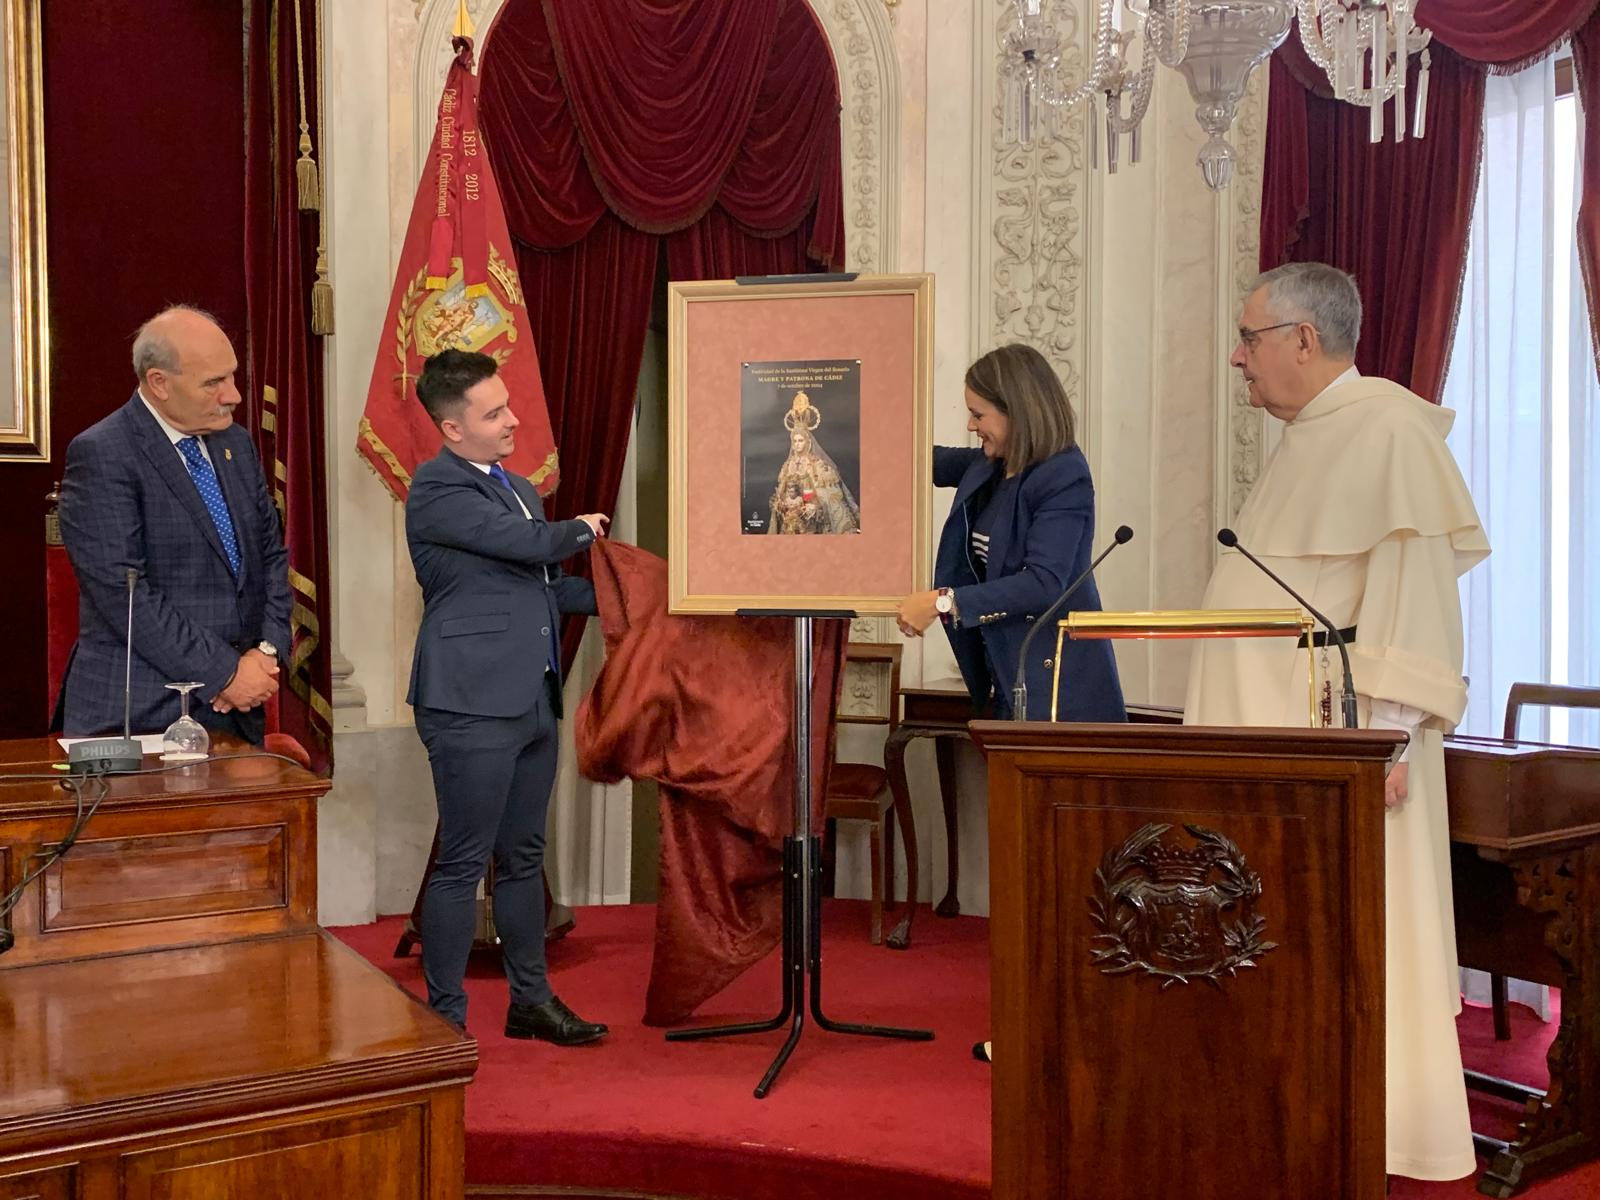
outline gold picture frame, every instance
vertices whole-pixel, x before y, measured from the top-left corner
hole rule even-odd
[[[49,336],[46,261],[39,0],[6,0],[0,6],[5,54],[5,144],[6,182],[0,198],[5,207],[3,226],[8,232],[5,273],[12,320],[0,329],[0,389],[0,461],[40,462],[50,460],[50,410],[48,388]]]
[[[679,282],[668,287],[668,477],[669,610],[679,614],[731,614],[746,611],[891,615],[905,596],[930,586],[932,471],[932,275],[905,275]],[[827,536],[751,537],[752,533],[807,533]]]

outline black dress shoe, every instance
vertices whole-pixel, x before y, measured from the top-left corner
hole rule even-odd
[[[540,1005],[510,1004],[504,1033],[507,1038],[535,1039],[561,1046],[577,1046],[597,1041],[608,1033],[608,1027],[604,1024],[585,1021],[574,1013],[557,996]]]

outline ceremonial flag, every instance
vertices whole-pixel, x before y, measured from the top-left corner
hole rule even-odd
[[[543,495],[553,491],[559,478],[558,460],[537,359],[500,196],[480,134],[478,119],[478,78],[474,75],[471,30],[458,25],[453,44],[457,52],[444,86],[433,140],[411,214],[358,435],[357,449],[397,498],[404,502],[415,467],[439,451],[440,435],[415,396],[415,382],[424,359],[448,347],[493,355],[520,422],[516,451],[503,465],[529,478]]]

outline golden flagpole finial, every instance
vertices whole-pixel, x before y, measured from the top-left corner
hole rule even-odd
[[[452,29],[452,38],[472,37],[474,33],[474,28],[468,13],[466,0],[458,0],[458,13]]]

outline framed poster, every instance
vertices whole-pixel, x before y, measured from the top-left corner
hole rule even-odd
[[[0,252],[0,275],[13,320],[0,324],[0,461],[40,461],[49,459],[48,340],[45,264],[44,181],[39,34],[39,0],[0,0],[0,23],[5,55],[4,118],[0,125],[5,141],[3,160],[7,168],[0,198],[4,211],[0,226],[8,232],[4,250]]]
[[[898,275],[833,280],[701,281],[669,285],[669,607],[673,613],[730,613],[751,609],[890,614],[906,594],[929,587],[930,564],[932,276]]]

